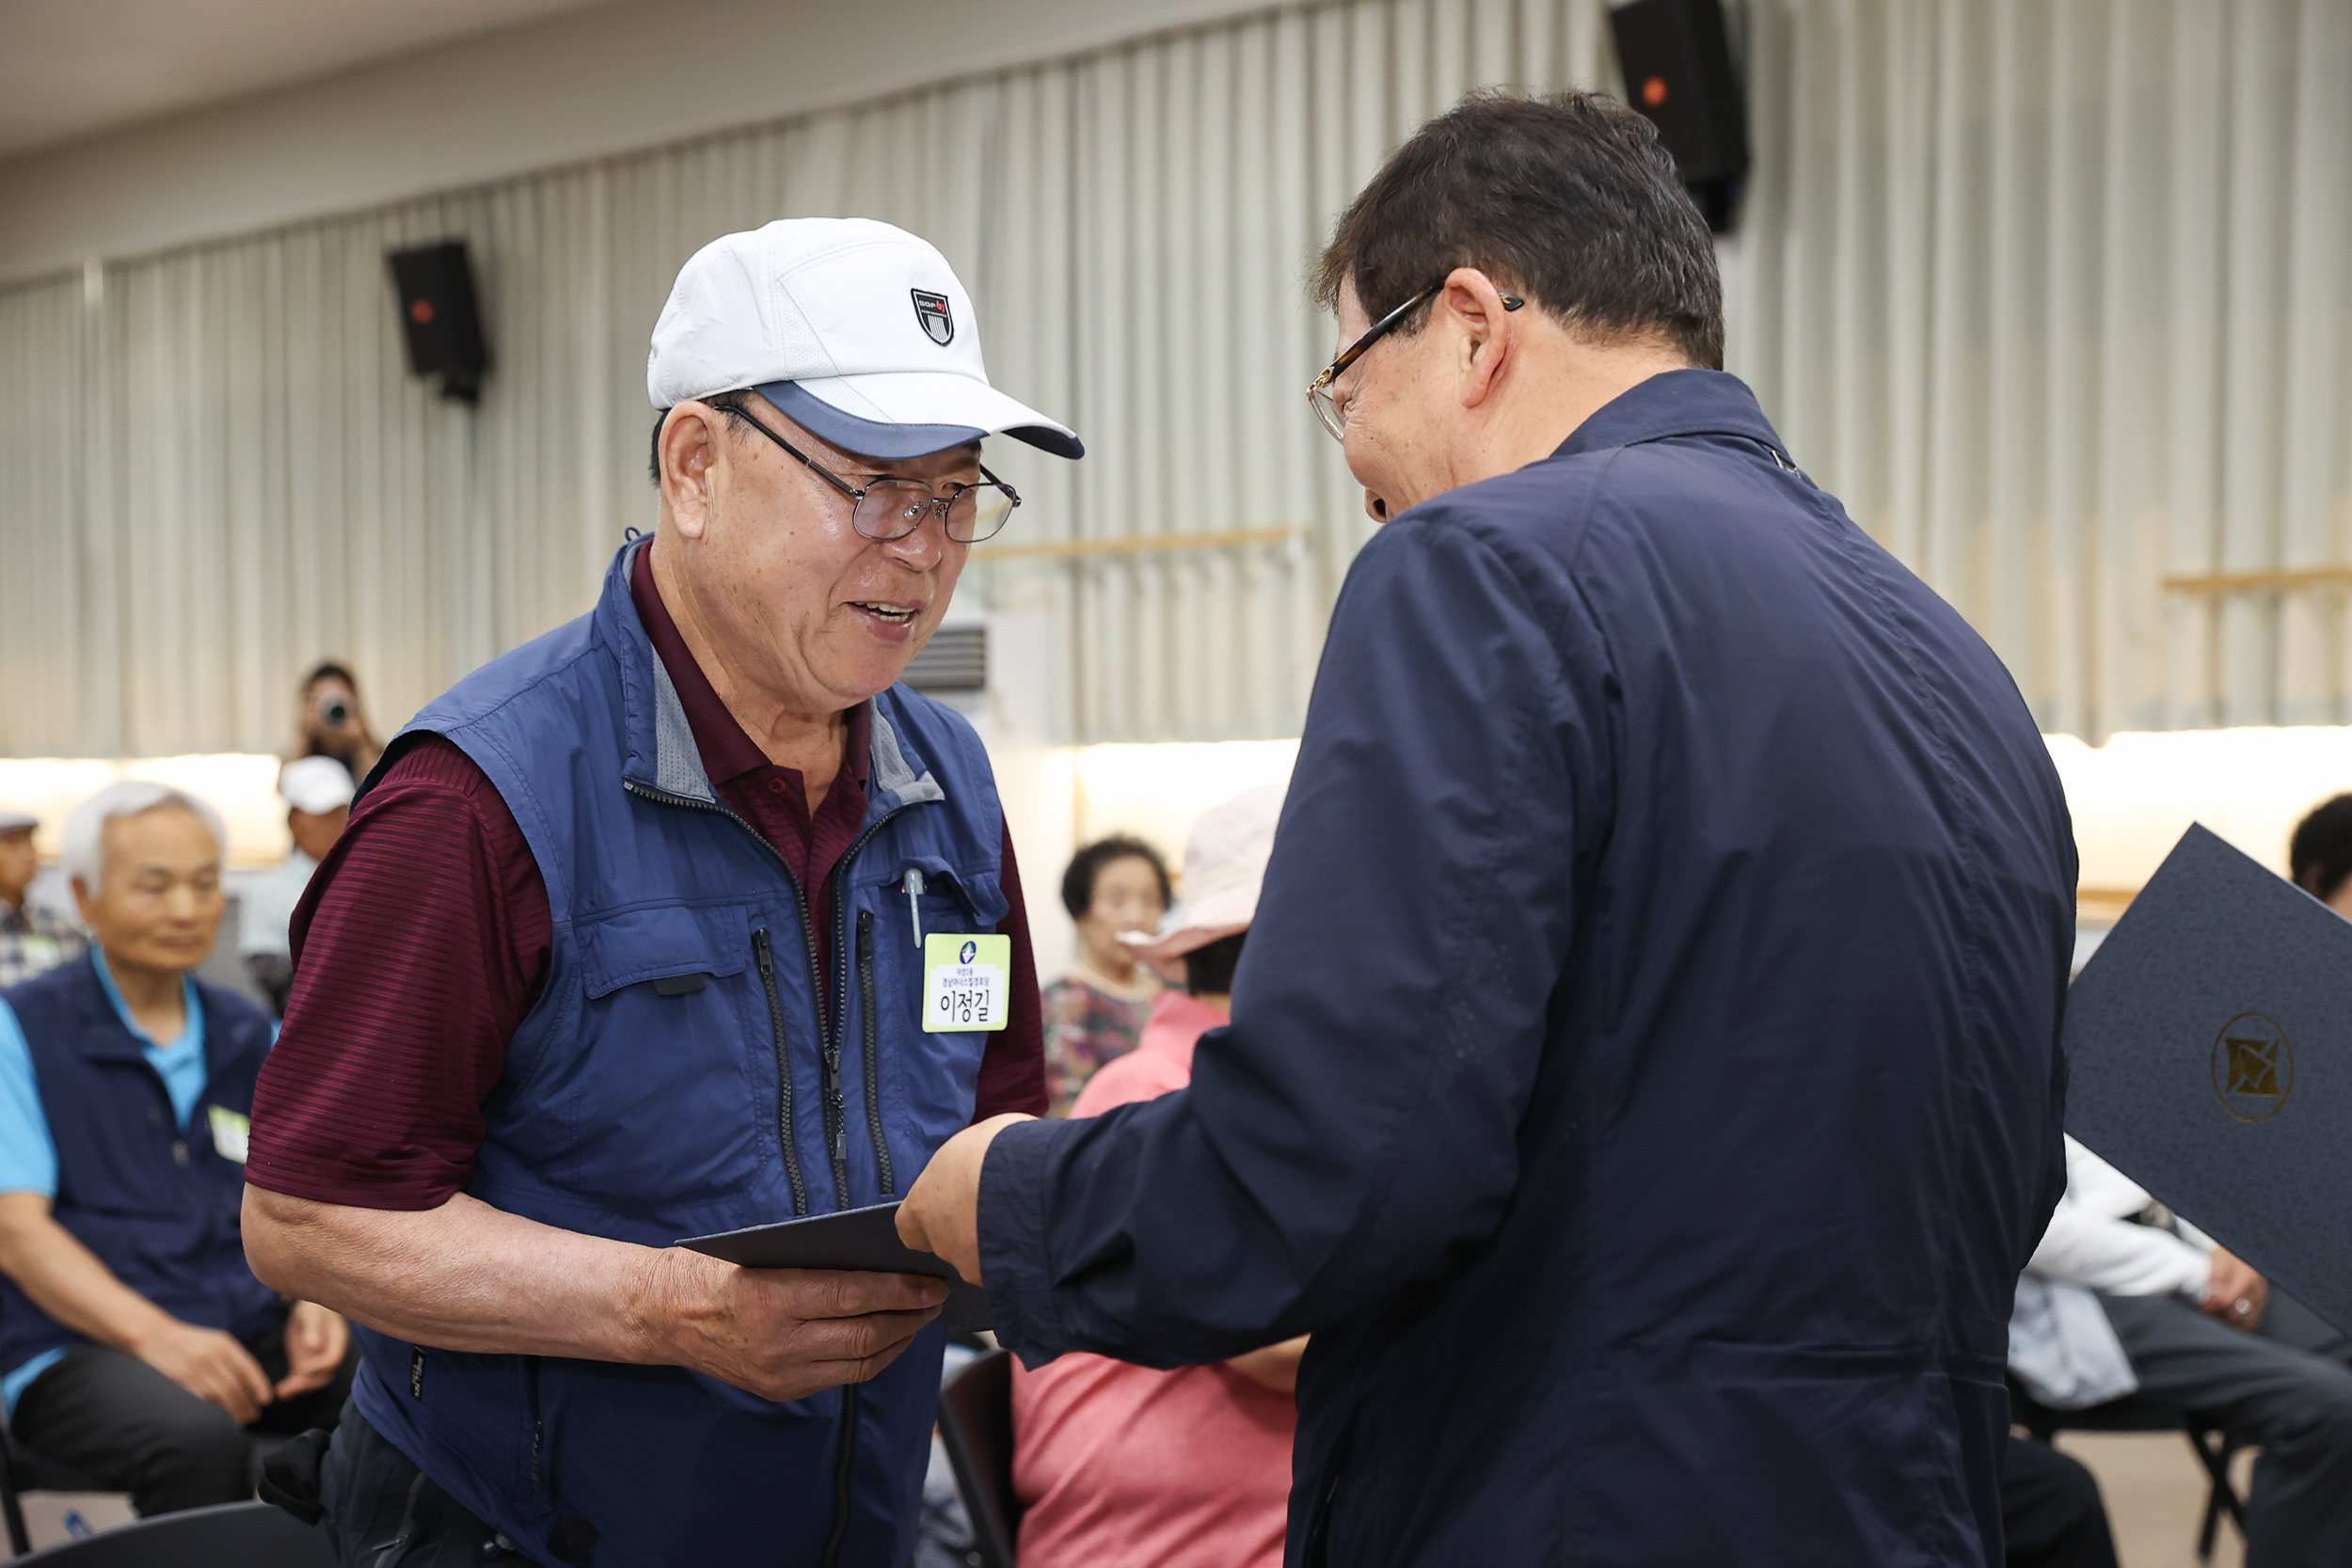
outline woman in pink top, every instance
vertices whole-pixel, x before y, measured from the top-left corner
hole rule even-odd
[[[1162,1371],[1084,1354],[1069,1354],[1033,1371],[1014,1367],[1015,1488],[1025,1510],[1019,1539],[1020,1568],[1278,1568],[1282,1560],[1292,1467],[1296,1370],[1306,1341],[1302,1337],[1222,1364]],[[1136,956],[1185,988],[1160,993],[1136,1050],[1106,1065],[1088,1083],[1072,1114],[1082,1117],[1185,1087],[1199,1037],[1229,1021],[1232,978],[1262,879],[1283,792],[1268,785],[1202,814],[1186,847],[1184,904],[1169,915],[1159,941],[1136,948]]]

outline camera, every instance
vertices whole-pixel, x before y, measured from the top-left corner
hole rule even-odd
[[[342,729],[351,721],[353,709],[349,699],[338,694],[331,694],[321,699],[317,705],[317,712],[323,725],[329,729]]]

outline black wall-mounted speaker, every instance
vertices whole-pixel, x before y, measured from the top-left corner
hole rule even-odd
[[[442,395],[473,405],[490,360],[481,322],[467,244],[461,239],[389,251],[388,260],[394,284],[410,370],[420,377],[438,377]]]
[[[1728,231],[1734,221],[1740,186],[1751,164],[1743,94],[1730,51],[1723,0],[1633,0],[1612,9],[1611,22],[1625,79],[1628,103],[1654,122],[1684,182],[1716,232]]]

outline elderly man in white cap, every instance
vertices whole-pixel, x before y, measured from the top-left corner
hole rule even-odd
[[[31,902],[30,890],[39,874],[40,865],[34,839],[39,818],[29,812],[0,807],[0,989],[5,989],[78,956],[87,943],[79,931],[56,911]]]
[[[325,1522],[345,1563],[374,1562],[396,1536],[406,1566],[519,1557],[542,1563],[826,1565],[902,1561],[910,1550],[935,1411],[944,1285],[913,1275],[747,1270],[671,1244],[683,1238],[895,1199],[945,1140],[977,1118],[1045,1108],[1040,1009],[1019,882],[986,753],[961,717],[896,683],[946,612],[970,547],[1000,528],[1019,499],[982,464],[982,439],[1001,434],[1074,458],[1077,437],[989,385],[970,298],[932,245],[879,222],[804,218],[720,238],[688,261],[655,328],[648,370],[659,527],[620,548],[595,610],[471,674],[394,736],[293,923],[297,968],[284,1031],[257,1097],[245,1235],[262,1278],[345,1309],[364,1325],[353,1411],[332,1442],[293,1449],[267,1479],[273,1497]],[[952,979],[964,1008],[951,1021],[928,1004]]]
[[[1293,1392],[1307,1341],[1303,1336],[1221,1363],[1160,1370],[1075,1352],[1038,1368],[1014,1367],[1015,1488],[1025,1506],[1020,1541],[1022,1568],[1084,1568],[1107,1562],[1150,1562],[1161,1568],[1279,1568],[1283,1552],[1296,1412]],[[1232,979],[1256,907],[1283,799],[1282,786],[1266,784],[1203,812],[1185,845],[1184,902],[1165,918],[1160,932],[1125,937],[1136,957],[1168,980],[1135,1051],[1109,1063],[1089,1080],[1072,1113],[1081,1118],[1183,1089],[1189,1084],[1195,1047],[1204,1034],[1230,1022]]]
[[[249,976],[268,998],[274,1013],[282,1018],[292,982],[291,927],[294,913],[313,875],[344,828],[356,791],[352,777],[342,762],[323,754],[288,761],[281,769],[278,790],[288,804],[287,822],[292,847],[284,862],[246,882],[241,891],[237,944]]]

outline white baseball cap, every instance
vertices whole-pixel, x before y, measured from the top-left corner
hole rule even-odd
[[[1001,433],[1064,458],[1084,455],[1074,432],[992,388],[987,378],[974,310],[964,289],[936,247],[903,230],[869,219],[782,219],[712,241],[685,262],[654,329],[648,361],[648,392],[657,409],[739,389],[755,389],[794,421],[844,451],[880,459],[916,458]]]
[[[312,755],[287,762],[281,769],[278,791],[291,806],[309,815],[323,816],[352,803],[356,792],[353,778],[342,763],[330,756]]]

